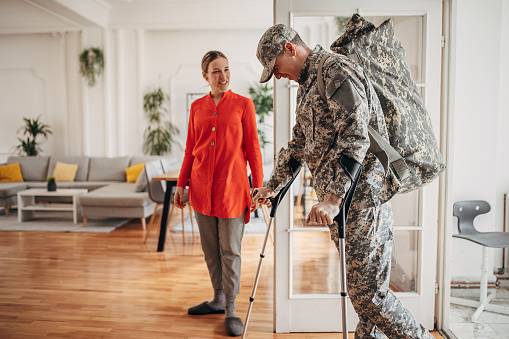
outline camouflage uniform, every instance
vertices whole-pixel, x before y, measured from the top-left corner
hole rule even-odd
[[[434,338],[404,307],[396,296],[389,290],[390,264],[393,236],[392,208],[387,200],[393,194],[391,176],[385,176],[382,164],[371,152],[367,153],[369,145],[368,124],[388,139],[383,113],[374,89],[359,66],[344,56],[334,54],[325,61],[323,76],[326,87],[327,103],[320,98],[317,82],[317,70],[321,57],[327,52],[318,45],[307,58],[300,73],[297,100],[296,124],[293,129],[293,135],[287,149],[281,149],[273,174],[267,186],[276,191],[282,187],[291,176],[287,165],[291,157],[307,164],[315,180],[315,189],[321,202],[331,193],[343,198],[352,183],[338,162],[340,156],[344,154],[363,164],[363,170],[347,220],[346,239],[347,289],[353,305],[360,319],[356,331],[356,338],[416,338]],[[338,231],[336,224],[330,227],[332,240],[338,245]]]

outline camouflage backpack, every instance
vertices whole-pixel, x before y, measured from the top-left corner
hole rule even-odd
[[[431,120],[411,75],[405,56],[405,52],[400,42],[395,36],[391,19],[387,20],[377,27],[357,14],[354,14],[347,25],[346,32],[337,39],[330,47],[333,52],[344,55],[356,61],[364,70],[372,84],[379,99],[384,114],[390,142],[389,144],[374,128],[368,127],[371,144],[369,150],[380,159],[385,169],[389,168],[391,174],[399,183],[398,193],[408,192],[423,186],[431,182],[443,172],[445,168],[432,127]],[[326,101],[322,70],[324,61],[331,54],[327,54],[320,62],[318,70],[318,84],[320,95]]]

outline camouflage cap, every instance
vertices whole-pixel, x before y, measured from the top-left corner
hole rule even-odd
[[[260,83],[264,83],[270,80],[272,76],[274,64],[277,56],[283,51],[285,43],[290,42],[298,33],[290,27],[283,24],[276,24],[267,30],[260,39],[257,49],[257,57],[261,64],[263,65],[264,69],[260,79]]]

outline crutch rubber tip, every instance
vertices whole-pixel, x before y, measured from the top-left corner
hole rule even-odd
[[[347,297],[348,296],[347,292],[340,292],[340,295],[343,297]]]

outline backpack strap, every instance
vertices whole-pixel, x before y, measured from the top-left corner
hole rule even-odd
[[[324,63],[328,58],[331,54],[328,54],[328,53],[323,55],[319,63],[318,67],[317,76],[317,80],[318,90],[321,97],[324,102],[327,103],[327,100],[325,92],[326,91],[325,86],[325,84],[323,78],[323,67]]]
[[[390,144],[387,140],[380,135],[380,133],[368,125],[368,132],[370,143],[368,150],[376,156],[382,164],[386,175],[390,166],[393,171],[401,182],[410,176],[410,172],[404,159]],[[317,84],[319,93],[323,101],[327,103],[326,91],[323,76],[323,66],[325,62],[332,54],[328,54],[323,55],[319,63],[317,73]]]

